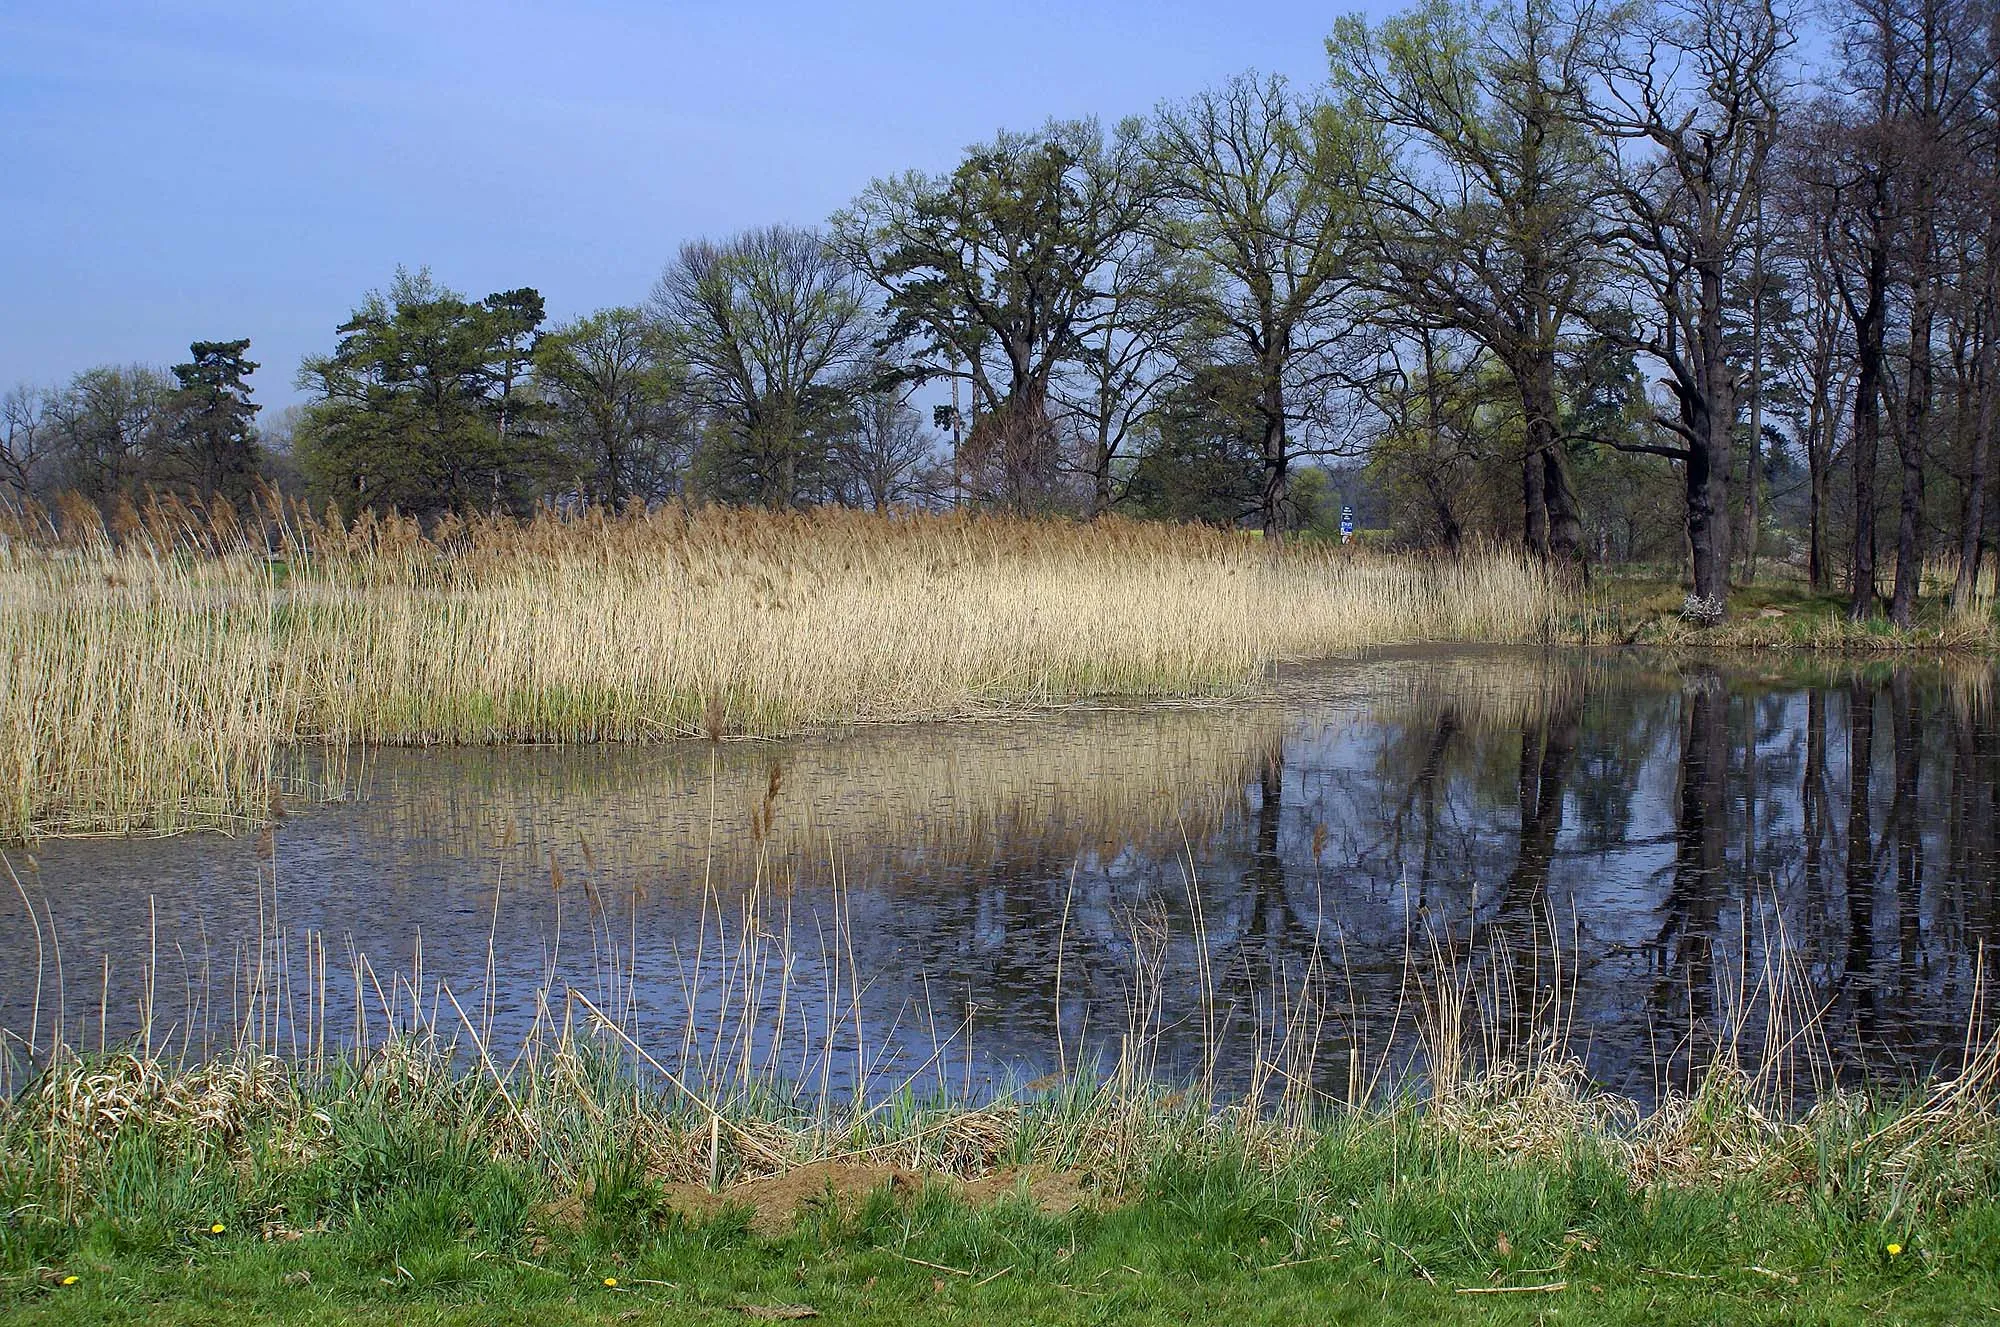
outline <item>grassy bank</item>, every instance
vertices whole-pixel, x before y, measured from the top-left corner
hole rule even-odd
[[[1229,533],[1111,521],[1091,525],[830,512],[788,516],[717,510],[419,527],[369,519],[351,529],[289,511],[243,525],[157,509],[122,521],[117,536],[71,526],[57,545],[17,536],[0,561],[0,836],[183,829],[257,821],[278,793],[308,791],[301,750],[350,744],[641,741],[697,734],[780,734],[818,725],[974,714],[1096,695],[1179,696],[1225,694],[1256,680],[1273,662],[1403,641],[1538,641],[1561,630],[1571,604],[1552,576],[1509,553],[1449,561],[1351,556],[1336,548],[1271,549]]]
[[[1253,1111],[1125,1086],[1074,1084],[973,1110],[904,1098],[876,1111],[807,1117],[741,1103],[716,1117],[690,1095],[656,1092],[602,1053],[572,1047],[506,1079],[402,1045],[313,1076],[255,1057],[182,1072],[129,1057],[66,1062],[28,1086],[0,1116],[0,1302],[12,1322],[442,1321],[731,1321],[810,1310],[830,1321],[992,1322],[1545,1320],[1626,1321],[1962,1321],[2000,1306],[2000,1207],[1990,1065],[1906,1098],[1837,1097],[1791,1123],[1766,1116],[1727,1069],[1647,1115],[1593,1093],[1571,1064],[1549,1058],[1471,1077],[1424,1101]]]
[[[1731,589],[1729,617],[1714,627],[1693,626],[1680,618],[1688,587],[1679,577],[1641,569],[1607,571],[1594,582],[1585,616],[1589,643],[1754,650],[1804,650],[1864,653],[1918,650],[1990,650],[2000,642],[2000,628],[1994,616],[1994,573],[1990,568],[1982,577],[1982,593],[1971,612],[1953,615],[1949,607],[1952,567],[1927,568],[1916,618],[1910,629],[1893,628],[1884,611],[1861,622],[1850,619],[1846,594],[1813,591],[1801,581],[1769,579]]]

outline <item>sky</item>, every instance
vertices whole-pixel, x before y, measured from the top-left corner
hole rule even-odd
[[[258,400],[275,407],[301,398],[293,380],[302,356],[329,350],[348,311],[407,264],[472,297],[529,284],[543,292],[553,321],[641,299],[683,241],[775,222],[818,224],[881,175],[950,169],[967,145],[1053,117],[1096,115],[1108,123],[1253,68],[1316,85],[1326,77],[1322,42],[1336,14],[1365,4],[1019,3],[544,3],[497,0],[114,4],[88,0],[0,0],[0,386],[55,383],[95,363],[175,363],[191,340],[251,337]]]

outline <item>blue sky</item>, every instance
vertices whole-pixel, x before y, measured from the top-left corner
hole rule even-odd
[[[301,355],[331,347],[334,328],[363,294],[405,263],[473,296],[525,284],[542,290],[556,319],[641,298],[682,240],[775,221],[817,223],[880,174],[949,167],[965,144],[1057,115],[1116,119],[1252,67],[1315,83],[1325,76],[1321,40],[1344,5],[1054,4],[688,4],[475,2],[106,4],[83,0],[0,0],[0,385],[56,381],[97,362],[173,362],[194,338],[252,337],[260,400],[276,405],[298,398],[291,381]]]

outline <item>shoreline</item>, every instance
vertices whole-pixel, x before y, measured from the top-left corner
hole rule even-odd
[[[0,1107],[5,1207],[0,1297],[22,1321],[178,1320],[198,1286],[233,1322],[391,1311],[441,1320],[488,1303],[580,1321],[622,1319],[634,1308],[740,1320],[749,1306],[803,1305],[836,1322],[896,1312],[920,1321],[1093,1320],[1099,1294],[1141,1317],[1163,1305],[1203,1304],[1256,1319],[1350,1296],[1399,1313],[1458,1315],[1516,1295],[1589,1322],[1657,1313],[1858,1313],[1887,1294],[1964,1309],[2000,1301],[1987,1233],[1999,1220],[1990,1062],[1907,1098],[1843,1096],[1794,1121],[1773,1120],[1734,1073],[1718,1067],[1693,1093],[1644,1116],[1594,1094],[1561,1059],[1519,1061],[1421,1100],[1392,1096],[1360,1109],[1279,1101],[1260,1111],[1138,1085],[1073,1081],[980,1108],[909,1098],[884,1111],[797,1116],[749,1097],[732,1107],[641,1077],[566,1038],[542,1063],[507,1073],[411,1045],[310,1073],[252,1054],[182,1071],[121,1055],[65,1062]]]

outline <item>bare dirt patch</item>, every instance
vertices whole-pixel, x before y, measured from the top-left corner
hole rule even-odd
[[[893,1165],[843,1162],[819,1162],[800,1166],[779,1174],[742,1181],[715,1193],[698,1184],[677,1183],[663,1186],[668,1206],[694,1220],[708,1219],[732,1209],[749,1209],[751,1232],[768,1237],[783,1233],[814,1210],[852,1210],[876,1192],[886,1191],[900,1200],[912,1199],[927,1185],[943,1186],[976,1208],[1020,1197],[1050,1215],[1066,1214],[1090,1203],[1093,1194],[1081,1175],[1035,1168],[1008,1168],[967,1181]]]
[[[1022,1196],[1041,1212],[1051,1215],[1064,1215],[1090,1205],[1098,1195],[1079,1172],[1055,1171],[1040,1167],[1016,1167],[996,1171],[972,1180],[957,1182],[957,1192],[972,1205],[978,1207]]]

